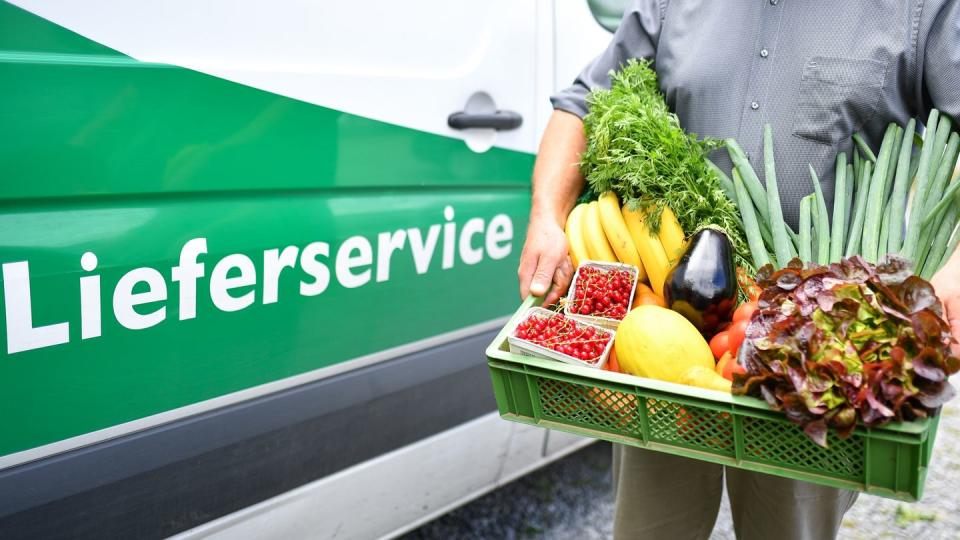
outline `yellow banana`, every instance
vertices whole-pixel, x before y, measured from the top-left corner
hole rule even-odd
[[[654,235],[646,223],[646,213],[640,210],[630,211],[625,205],[622,210],[622,216],[632,238],[646,270],[651,287],[656,294],[662,297],[665,279],[671,268],[669,260],[657,235]]]
[[[591,201],[585,210],[583,217],[583,224],[584,236],[587,250],[591,260],[610,262],[619,262],[608,242],[604,233],[600,220],[598,205],[596,201]]]
[[[638,267],[640,275],[640,281],[644,281],[646,277],[644,266],[624,221],[617,195],[611,191],[607,191],[600,196],[597,202],[601,224],[605,235],[619,261]]]
[[[659,239],[667,256],[668,260],[672,263],[676,262],[683,253],[685,245],[685,235],[675,215],[668,206],[664,205],[659,231]]]
[[[565,232],[568,242],[568,248],[574,268],[578,267],[582,261],[589,259],[589,255],[586,244],[583,229],[583,217],[587,207],[587,203],[582,203],[574,207],[567,218]]]

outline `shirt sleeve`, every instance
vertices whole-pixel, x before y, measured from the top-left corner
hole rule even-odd
[[[625,12],[622,20],[610,43],[602,53],[583,69],[571,86],[558,92],[550,98],[554,109],[567,111],[582,118],[587,113],[586,96],[594,87],[610,88],[610,71],[618,68],[632,58],[654,58],[663,20],[663,0],[633,0]]]
[[[927,19],[928,24],[921,23],[921,29],[927,25],[926,39],[920,52],[922,56],[922,73],[920,97],[924,114],[932,107],[951,116],[955,122],[960,122],[960,1],[932,2],[938,9],[929,10],[922,19]]]

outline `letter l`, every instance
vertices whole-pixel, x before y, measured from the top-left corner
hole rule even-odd
[[[66,343],[69,341],[69,326],[67,322],[35,327],[33,326],[28,261],[2,264],[6,324],[7,330],[7,349],[9,354]]]

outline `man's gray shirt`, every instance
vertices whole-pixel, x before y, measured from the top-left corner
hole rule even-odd
[[[582,71],[572,86],[551,97],[554,107],[583,117],[587,113],[585,99],[590,89],[610,86],[609,72],[632,58],[652,58],[665,99],[686,130],[702,136],[735,138],[750,156],[755,168],[760,165],[762,128],[766,122],[772,124],[782,203],[787,221],[797,226],[799,199],[813,191],[807,165],[811,163],[825,185],[825,194],[832,202],[834,158],[839,151],[851,152],[851,134],[860,131],[875,150],[889,121],[905,124],[912,116],[924,121],[932,106],[960,121],[960,0],[635,0],[628,9],[608,48]],[[723,151],[712,157],[729,172],[730,162]]]

